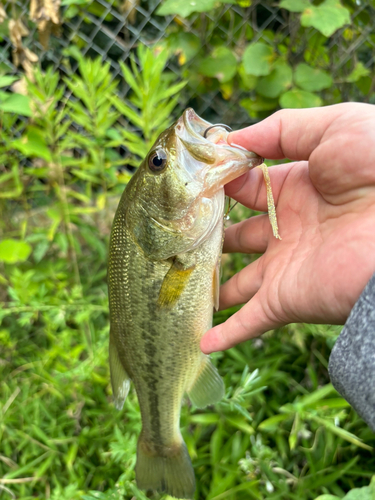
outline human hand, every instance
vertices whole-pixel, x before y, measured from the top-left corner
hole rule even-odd
[[[256,125],[231,133],[227,142],[240,145],[270,159],[289,158],[295,162],[271,167],[269,171],[282,241],[274,239],[267,215],[259,215],[229,227],[225,232],[224,252],[263,253],[261,257],[228,280],[220,289],[220,310],[243,303],[243,307],[225,322],[208,331],[201,340],[201,351],[208,353],[225,349],[270,330],[292,322],[343,324],[375,269],[375,105],[346,103],[322,108],[280,111]],[[260,211],[267,211],[266,193],[261,170],[255,169],[226,185],[226,194],[249,208]]]

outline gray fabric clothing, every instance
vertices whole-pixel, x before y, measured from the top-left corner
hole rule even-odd
[[[329,361],[329,373],[332,383],[338,392],[348,401],[375,433],[375,273],[370,280],[353,308],[333,349]]]

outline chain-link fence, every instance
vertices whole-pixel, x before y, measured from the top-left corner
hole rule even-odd
[[[110,63],[114,77],[121,75],[119,61],[126,61],[139,44],[153,45],[163,43],[177,28],[182,32],[192,34],[200,44],[199,56],[192,57],[182,65],[177,56],[170,60],[169,67],[179,74],[191,75],[197,71],[196,59],[204,54],[209,55],[219,39],[223,45],[232,49],[234,54],[239,58],[250,37],[252,43],[262,38],[273,38],[276,34],[279,40],[288,39],[293,51],[287,56],[294,61],[302,60],[306,50],[306,41],[316,35],[316,29],[307,29],[301,34],[298,16],[282,8],[276,3],[268,1],[241,1],[238,5],[221,3],[207,12],[196,12],[185,18],[171,15],[163,16],[156,13],[162,1],[158,0],[145,1],[135,0],[105,1],[63,0],[61,7],[51,0],[48,5],[60,16],[59,36],[52,35],[45,48],[39,40],[37,24],[30,21],[30,4],[18,1],[4,3],[4,9],[8,16],[8,21],[4,17],[0,31],[0,70],[17,72],[12,53],[15,49],[15,43],[9,34],[9,19],[22,19],[27,29],[23,32],[22,45],[35,54],[43,67],[53,64],[55,70],[64,73],[64,49],[73,45],[77,46],[83,55],[94,57],[99,56]],[[375,37],[374,33],[375,11],[373,3],[356,0],[351,6],[351,23],[336,31],[323,45],[327,55],[335,53],[330,62],[329,69],[338,87],[345,82],[345,78],[354,67],[355,61],[361,61],[369,76],[374,75],[375,59]],[[206,85],[203,90],[201,83],[193,81],[181,98],[181,108],[192,106],[201,115],[212,121],[223,121],[237,127],[250,122],[252,118],[240,104],[241,100],[249,94],[249,90],[240,86],[230,87],[230,92],[222,85]],[[363,99],[363,93],[349,86],[340,86],[340,96],[327,98],[326,103],[348,100]],[[39,0],[40,19],[49,19],[45,13],[48,9],[47,1]],[[121,93],[122,98],[126,96],[128,89],[123,83]],[[371,84],[366,94],[371,95],[375,90]],[[247,29],[251,29],[251,37],[247,36]]]

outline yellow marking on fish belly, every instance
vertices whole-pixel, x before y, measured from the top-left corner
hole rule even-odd
[[[267,165],[264,163],[258,166],[260,167],[263,173],[265,183],[267,192],[267,197],[268,213],[274,237],[281,240],[282,239],[279,234],[278,230],[278,226],[275,206],[274,201],[268,169]]]
[[[166,307],[171,306],[177,302],[187,284],[191,274],[195,267],[195,266],[190,267],[185,269],[180,267],[177,263],[174,262],[165,277],[161,286],[158,301],[158,305],[161,307]]]

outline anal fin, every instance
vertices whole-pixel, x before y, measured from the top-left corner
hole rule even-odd
[[[112,334],[110,334],[109,351],[110,375],[115,407],[119,410],[122,409],[129,391],[130,387],[130,379],[120,360],[115,342]]]
[[[204,356],[198,370],[197,375],[191,387],[187,392],[192,403],[196,406],[200,408],[216,403],[221,400],[225,392],[225,388],[223,380],[214,366],[211,362],[208,356]]]

